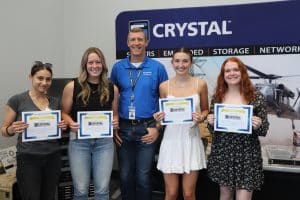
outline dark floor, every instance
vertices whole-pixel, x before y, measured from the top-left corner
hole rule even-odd
[[[112,175],[110,186],[110,200],[122,200],[121,195],[121,193],[119,185],[119,177],[117,176],[117,172],[113,172]],[[152,193],[152,200],[163,200],[164,198],[164,192],[162,191],[163,187],[163,182],[158,182],[160,183],[153,183],[154,190]],[[162,177],[160,177],[159,180],[162,180]],[[156,175],[159,176],[161,175]],[[155,180],[157,180],[156,178]]]
[[[118,173],[113,171],[110,184],[110,200],[122,200],[121,196],[119,180]],[[59,191],[56,198],[54,199],[57,200],[71,200],[72,198],[72,194],[70,194],[74,191],[70,188],[72,188],[72,186],[68,186],[62,187],[64,191],[62,193],[64,194],[59,194]],[[164,182],[159,182],[161,183],[154,183],[154,189],[159,191],[153,191],[153,193],[152,200],[163,200],[164,198],[164,194],[161,190],[162,187],[164,187],[160,184]],[[21,200],[20,194],[19,193],[17,184],[14,184],[13,189],[13,200]],[[89,197],[88,200],[94,200],[94,198],[93,197]],[[157,178],[154,179],[156,180],[161,180],[161,177]],[[156,185],[159,184],[159,187]],[[1,196],[0,199],[1,200]]]
[[[118,189],[114,191],[112,191],[112,196],[111,194],[110,200],[122,200],[120,193],[120,190]],[[152,194],[152,200],[163,200],[164,198],[164,193],[160,192],[158,192],[154,191]]]
[[[293,200],[298,199],[299,195],[300,175],[299,173],[292,173],[272,171],[264,171],[265,181],[261,191],[255,191],[253,195],[253,200]],[[219,200],[219,188],[217,184],[212,182],[207,176],[206,169],[200,172],[197,184],[196,195],[197,200]],[[153,193],[152,200],[164,200],[163,185],[163,180],[161,174],[156,174],[153,178]],[[121,197],[119,187],[119,178],[113,173],[112,175],[110,187],[111,196],[110,200],[121,200]],[[60,198],[58,197],[54,200],[72,200],[71,195],[66,194],[72,193],[70,189],[63,192],[63,193],[66,198]],[[18,194],[17,184],[14,184],[13,189],[13,200],[21,200]],[[182,195],[179,195],[178,199],[182,200]],[[93,200],[92,196],[89,200]]]

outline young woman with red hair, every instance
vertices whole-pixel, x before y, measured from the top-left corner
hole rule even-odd
[[[265,136],[269,126],[265,102],[263,95],[255,89],[248,75],[246,65],[239,59],[235,57],[230,57],[223,62],[220,73],[217,80],[217,85],[211,102],[209,114],[207,118],[208,122],[208,127],[212,135],[212,142],[211,153],[208,159],[208,174],[211,179],[220,185],[220,200],[232,200],[234,192],[237,200],[251,200],[253,190],[259,189],[263,183],[263,169],[260,144],[258,136]],[[226,132],[214,131],[214,103],[249,105],[253,105],[252,128],[252,134],[243,134],[232,132]]]

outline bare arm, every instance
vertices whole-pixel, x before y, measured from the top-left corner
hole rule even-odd
[[[200,123],[204,121],[206,119],[208,112],[208,91],[206,82],[200,79],[198,81],[198,94],[200,98],[200,108],[201,112],[193,112],[193,119],[196,123]]]
[[[122,142],[122,140],[120,136],[118,131],[119,127],[119,117],[118,113],[119,99],[119,92],[118,88],[114,85],[114,98],[112,104],[113,116],[114,138],[115,143],[119,146],[121,146]]]
[[[208,101],[208,90],[206,82],[203,80],[199,81],[199,86],[200,104],[201,112],[204,118],[206,118],[206,117],[208,113],[209,106]]]
[[[16,134],[14,133],[21,133],[25,130],[24,129],[28,127],[28,126],[25,122],[21,121],[15,121],[17,114],[10,106],[6,105],[4,109],[4,117],[3,122],[1,128],[1,132],[3,136],[10,137],[14,135]]]
[[[72,132],[77,132],[77,131],[79,127],[78,123],[74,122],[74,121],[70,115],[69,114],[71,110],[73,103],[73,95],[74,85],[74,81],[70,81],[65,87],[63,91],[62,100],[62,118],[69,126]]]
[[[119,92],[118,88],[114,85],[114,98],[112,103],[113,117],[114,128],[118,128],[119,122],[118,124],[119,120],[118,108],[119,104]]]
[[[159,130],[161,126],[160,121],[161,120],[164,118],[165,114],[164,112],[157,112],[153,114],[153,116],[156,121],[156,126],[154,127],[149,127],[147,128],[148,132],[149,133],[145,135],[141,138],[142,142],[150,144],[156,141],[159,135]],[[160,98],[165,98],[167,97],[168,81],[164,81],[164,82],[160,84],[159,88],[159,92]]]
[[[167,95],[168,90],[167,92],[168,88],[168,81],[169,80],[165,81],[164,82],[160,84],[159,88],[159,92],[160,98],[166,98],[168,94]]]
[[[165,98],[167,97],[168,87],[167,89],[168,85],[168,81],[164,81],[166,82],[161,83],[159,87],[159,90],[160,98]],[[161,121],[165,116],[165,113],[161,112],[157,112],[153,114],[154,119],[157,121],[159,121],[157,122]],[[157,126],[158,127],[162,126],[159,124],[161,123],[158,123]]]

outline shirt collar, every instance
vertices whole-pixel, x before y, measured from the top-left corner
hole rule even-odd
[[[130,60],[130,56],[129,55],[126,59],[127,65],[124,67],[127,69],[138,69],[143,68],[147,68],[150,66],[146,65],[146,64],[149,58],[146,56],[145,57],[141,65],[137,68],[131,64]]]

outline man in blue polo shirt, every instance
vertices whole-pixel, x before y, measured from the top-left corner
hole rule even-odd
[[[111,80],[118,87],[120,92],[119,105],[119,117],[120,115],[119,125],[120,129],[114,136],[116,142],[118,147],[118,156],[121,184],[121,188],[122,200],[151,200],[151,170],[154,158],[156,146],[156,142],[159,132],[156,126],[156,122],[153,118],[153,113],[158,112],[159,84],[168,79],[167,73],[163,65],[157,61],[146,56],[146,48],[148,44],[148,40],[145,35],[143,30],[139,28],[134,28],[128,33],[127,44],[130,50],[130,56],[117,62],[113,67],[111,74]]]

